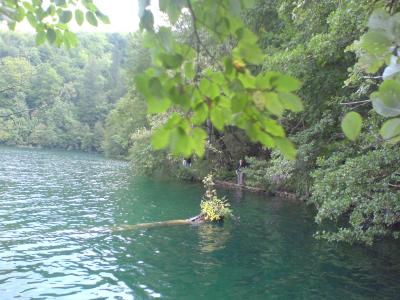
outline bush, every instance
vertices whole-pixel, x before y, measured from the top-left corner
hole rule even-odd
[[[326,221],[334,221],[339,229],[335,232],[317,232],[316,236],[332,241],[364,242],[371,245],[375,239],[385,236],[399,237],[400,211],[400,157],[399,146],[386,146],[352,158],[347,153],[339,152],[334,153],[328,159],[318,158],[318,164],[319,168],[312,173],[314,184],[312,188],[312,196],[309,202],[316,205],[318,211],[315,219],[317,223],[322,224]]]
[[[270,160],[262,160],[255,158],[251,157],[247,157],[246,160],[250,165],[244,169],[246,185],[257,187],[262,187],[269,191],[280,190],[291,190],[292,181],[295,161],[290,161],[285,159],[282,155],[277,152],[272,152]]]
[[[229,208],[229,204],[225,198],[219,199],[217,193],[215,189],[215,185],[213,181],[213,176],[210,174],[203,179],[203,183],[206,190],[200,205],[201,209],[201,212],[204,216],[205,220],[213,221],[217,221],[222,220],[227,217],[231,217],[232,213],[231,209]]]

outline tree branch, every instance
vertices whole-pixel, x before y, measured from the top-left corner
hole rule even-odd
[[[216,64],[221,71],[223,71],[223,67],[222,66],[212,53],[209,50],[202,42],[200,37],[199,34],[197,26],[197,18],[195,14],[190,0],[187,0],[188,8],[190,13],[192,17],[193,25],[193,32],[195,35],[198,45],[202,47],[205,52]]]
[[[368,99],[368,100],[359,101],[349,102],[345,102],[339,103],[342,105],[353,105],[364,104],[369,103],[372,101]]]

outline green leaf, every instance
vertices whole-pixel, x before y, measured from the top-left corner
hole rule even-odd
[[[203,156],[205,152],[205,145],[207,137],[207,133],[202,128],[196,127],[195,127],[192,132],[194,150],[197,156],[202,157],[204,157]]]
[[[301,100],[297,95],[290,93],[279,93],[279,98],[284,108],[290,110],[294,112],[299,112],[303,111],[304,108]]]
[[[96,18],[95,14],[91,11],[87,11],[86,14],[86,18],[89,24],[91,24],[93,26],[97,26],[98,24],[97,18]]]
[[[240,94],[236,93],[232,99],[232,103],[231,108],[232,106],[232,111],[236,113],[240,112],[244,109],[248,102],[249,98],[247,94]]]
[[[142,29],[146,29],[147,31],[152,32],[154,31],[154,17],[151,11],[147,9],[146,9],[143,14],[142,18],[140,20],[140,26]]]
[[[28,21],[33,28],[36,28],[37,24],[37,22],[35,16],[30,12],[28,12],[26,16],[28,20]]]
[[[281,117],[283,113],[284,109],[284,108],[280,102],[277,94],[272,92],[267,92],[269,93],[264,93],[265,99],[265,107],[273,114],[279,117]]]
[[[186,157],[190,156],[193,148],[193,141],[192,137],[188,136],[187,133],[181,128],[179,127],[172,131],[170,140],[170,144],[171,150],[174,154],[180,155],[180,154]]]
[[[387,30],[390,16],[383,8],[379,8],[379,9],[374,10],[369,19],[368,23],[368,27],[375,30]]]
[[[225,119],[224,114],[221,107],[217,106],[211,109],[210,114],[211,121],[215,127],[219,130],[223,130],[225,122]]]
[[[297,91],[301,86],[301,82],[293,77],[288,75],[284,75],[282,74],[278,76],[277,76],[276,80],[273,81],[273,84],[277,91],[284,92],[290,92]]]
[[[198,125],[202,125],[200,124],[204,123],[208,116],[208,108],[206,104],[202,102],[196,107],[196,108],[194,111],[192,116],[192,120],[193,124]]]
[[[168,130],[164,128],[160,128],[156,130],[155,130],[153,134],[152,135],[152,146],[155,150],[159,150],[164,148],[167,147],[169,141],[170,135],[170,130]]]
[[[161,53],[159,56],[159,57],[165,68],[170,69],[175,69],[181,66],[183,61],[183,56],[179,54],[175,54]]]
[[[356,112],[350,112],[345,115],[345,116],[342,121],[341,124],[342,129],[347,138],[354,141],[357,138],[361,131],[362,123],[362,117]]]
[[[163,87],[160,81],[157,77],[153,77],[149,80],[148,84],[149,88],[149,92],[155,97],[158,98],[162,98],[164,95],[163,91],[164,91]]]
[[[23,7],[19,6],[16,11],[16,13],[15,20],[19,22],[20,22],[24,19],[25,15],[25,11]]]
[[[264,109],[266,105],[266,98],[263,92],[259,91],[255,91],[252,96],[253,101],[256,106],[259,110],[264,110]]]
[[[290,160],[294,160],[296,157],[296,150],[293,144],[289,139],[285,138],[275,138],[275,142],[277,147],[282,154],[283,154],[286,159]]]
[[[68,23],[72,18],[72,12],[68,10],[63,10],[59,18],[60,22],[66,24],[64,23]]]
[[[271,87],[270,81],[270,77],[265,74],[260,73],[256,78],[256,80],[255,84],[257,89],[270,89]]]
[[[240,73],[238,74],[238,78],[242,84],[244,88],[250,89],[254,89],[256,86],[256,78],[249,73],[245,72],[247,73]]]
[[[34,10],[34,9],[31,3],[27,1],[25,1],[24,0],[23,5],[28,11],[33,12]]]
[[[389,49],[392,45],[392,43],[390,39],[386,34],[384,31],[379,31],[371,30],[365,34],[361,37],[360,45],[368,54],[375,55],[379,57],[381,57],[381,59],[386,59],[386,55],[390,55],[390,49]]]
[[[285,132],[283,128],[276,120],[268,119],[264,119],[263,122],[264,130],[270,134],[276,137],[285,137]]]
[[[255,4],[255,0],[241,0],[241,5],[242,3],[243,8],[248,9],[252,8]]]
[[[378,92],[371,93],[371,98],[374,108],[377,113],[386,117],[392,117],[400,115],[400,82],[393,80],[385,80],[380,86]]]
[[[184,0],[161,0],[159,6],[160,4],[160,10],[166,13],[167,13],[168,16],[171,23],[174,24],[177,22],[181,13],[182,8],[188,3]]]
[[[54,43],[56,40],[56,33],[54,29],[50,28],[47,31],[47,39],[50,43]]]
[[[93,0],[82,0],[82,4],[86,7],[85,8],[92,12],[96,12],[97,10],[96,4],[95,6],[92,1]]]
[[[258,47],[256,43],[250,43],[244,40],[245,41],[240,41],[237,46],[233,51],[234,58],[237,59],[243,59],[249,63],[252,64],[258,64],[262,63],[264,59],[264,55],[260,48]]]
[[[158,36],[161,43],[161,44],[167,52],[170,52],[172,50],[173,38],[172,34],[171,29],[163,26],[159,28],[157,35]]]
[[[36,44],[39,45],[43,44],[46,40],[46,33],[44,31],[40,31],[38,32],[37,33],[36,37],[35,41],[36,39]]]
[[[55,0],[56,5],[59,6],[65,6],[66,4],[66,0]]]
[[[275,143],[273,138],[268,134],[264,132],[260,131],[258,134],[258,140],[265,146],[269,148],[271,148],[275,147]]]
[[[64,34],[64,39],[67,41],[71,48],[73,48],[77,46],[78,41],[76,36],[75,33],[69,31],[65,31]]]
[[[110,22],[109,17],[104,14],[101,12],[97,10],[96,13],[97,18],[101,20],[103,24],[110,24]]]
[[[75,18],[76,22],[80,27],[83,24],[84,20],[84,16],[83,12],[79,9],[76,9],[75,12]]]
[[[196,73],[193,63],[189,62],[186,62],[184,65],[184,71],[185,77],[190,80],[191,80],[195,77]]]
[[[393,118],[395,119],[391,119],[385,122],[381,128],[380,132],[382,137],[386,140],[389,140],[395,138],[395,142],[399,141],[400,135],[400,118]]]
[[[165,98],[160,98],[148,97],[146,98],[147,102],[147,106],[148,110],[147,110],[149,114],[153,114],[162,113],[168,110],[171,105],[171,101],[169,99]]]

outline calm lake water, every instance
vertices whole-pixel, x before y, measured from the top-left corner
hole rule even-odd
[[[312,235],[315,230],[312,211],[303,204],[246,193],[242,195],[233,192],[219,191],[229,197],[234,213],[239,220],[227,222],[223,225],[193,225],[111,233],[103,229],[116,225],[186,218],[197,214],[202,193],[201,186],[131,177],[126,163],[102,159],[101,156],[78,153],[8,148],[4,147],[0,149],[0,299],[202,299],[400,299],[400,243],[387,242],[371,247],[331,244],[313,239]]]

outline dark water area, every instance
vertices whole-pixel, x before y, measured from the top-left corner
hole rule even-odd
[[[400,299],[400,243],[388,240],[371,247],[329,243],[315,240],[312,236],[316,229],[313,219],[313,210],[300,203],[253,194],[219,190],[219,194],[228,196],[237,220],[228,221],[223,224],[211,224],[145,229],[112,233],[103,229],[118,225],[187,218],[198,214],[202,188],[198,185],[131,177],[127,163],[105,159],[100,156],[81,153],[0,147],[0,299],[216,299]]]

